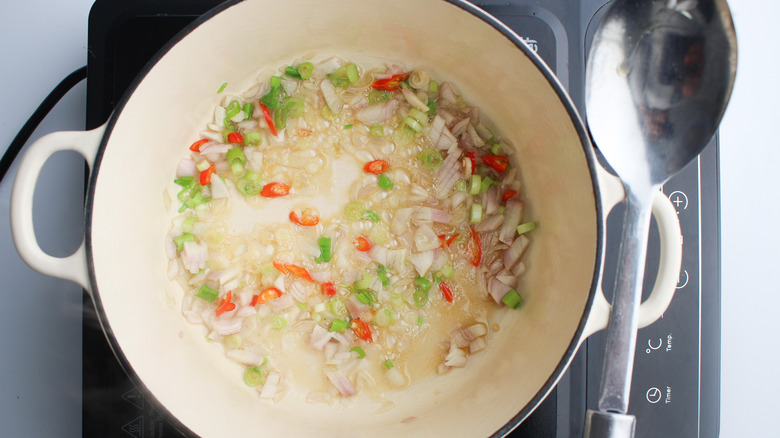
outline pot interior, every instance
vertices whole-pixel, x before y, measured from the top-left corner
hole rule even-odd
[[[113,116],[91,182],[88,204],[88,243],[97,307],[115,350],[159,402],[181,423],[200,436],[249,435],[316,436],[487,436],[527,414],[551,388],[574,353],[595,282],[600,232],[600,214],[594,189],[593,156],[578,118],[549,72],[503,28],[483,21],[473,7],[443,1],[303,0],[276,2],[247,0],[227,7],[192,30],[153,65]],[[361,62],[390,61],[427,70],[454,83],[518,149],[513,159],[520,166],[529,209],[525,217],[538,223],[525,262],[528,267],[520,288],[527,301],[522,310],[499,312],[492,322],[502,327],[490,337],[487,350],[471,357],[467,367],[411,386],[387,397],[396,407],[377,415],[383,403],[365,397],[329,405],[305,403],[306,393],[290,393],[279,403],[266,403],[241,381],[242,368],[225,357],[221,346],[205,341],[205,328],[188,324],[180,312],[182,289],[168,278],[164,243],[175,209],[165,208],[164,191],[175,199],[174,168],[200,130],[213,118],[213,108],[221,98],[215,92],[226,81],[235,92],[249,87],[263,68],[281,66],[312,52]]]

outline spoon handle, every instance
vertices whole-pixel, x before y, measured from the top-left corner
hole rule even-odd
[[[586,421],[585,437],[608,436],[633,436],[634,426],[634,417],[627,415],[635,352],[639,309],[641,298],[653,196],[657,187],[650,187],[649,193],[638,193],[630,187],[626,185],[626,209],[619,253],[614,295],[607,334],[604,364],[602,374],[598,405],[599,412],[589,411]]]

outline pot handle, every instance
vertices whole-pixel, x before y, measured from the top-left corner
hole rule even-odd
[[[660,255],[659,268],[653,289],[650,295],[640,306],[638,325],[640,329],[656,321],[667,309],[674,295],[678,281],[682,258],[682,239],[679,221],[674,207],[664,193],[660,191],[656,195],[653,202],[653,214],[659,227],[660,245]],[[587,321],[580,342],[596,332],[606,328],[608,324],[611,305],[606,299],[603,292],[602,275],[599,275],[596,295]],[[605,213],[610,211],[625,198],[625,194],[622,183],[619,178],[609,173],[599,165],[597,173],[601,188],[602,201]],[[602,257],[602,265],[600,269],[603,275],[604,265]]]
[[[96,154],[105,130],[105,125],[90,131],[67,131],[51,133],[39,139],[31,145],[21,160],[12,190],[10,206],[10,220],[15,246],[22,259],[32,268],[44,274],[70,280],[80,285],[91,294],[91,288],[86,260],[85,240],[74,253],[65,257],[53,257],[43,251],[38,244],[33,225],[33,198],[39,175],[46,161],[56,152],[68,150],[76,151],[85,158],[91,171]]]

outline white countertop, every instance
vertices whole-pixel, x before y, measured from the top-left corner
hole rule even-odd
[[[774,339],[780,331],[780,286],[774,278],[780,259],[780,208],[773,191],[779,187],[780,141],[775,129],[780,123],[776,107],[780,94],[776,79],[779,66],[776,45],[780,38],[780,3],[775,0],[730,0],[739,39],[739,69],[733,96],[721,129],[722,331],[721,437],[767,436],[766,431],[776,425],[780,375],[777,370],[780,355]],[[81,351],[73,346],[81,346],[81,287],[35,273],[14,252],[8,223],[10,194],[15,166],[0,186],[0,256],[0,276],[3,280],[0,319],[0,435],[23,437],[71,437],[81,435]],[[0,16],[0,139],[0,152],[4,151],[24,122],[53,87],[68,74],[86,63],[87,19],[92,0],[29,0],[6,3]],[[81,204],[83,176],[80,159],[75,153],[57,154],[47,166],[38,190],[47,203],[36,207],[36,229],[42,246],[54,255],[65,256],[79,246],[81,229],[81,210],[66,206]],[[82,82],[57,107],[32,138],[58,130],[84,130],[85,86]]]

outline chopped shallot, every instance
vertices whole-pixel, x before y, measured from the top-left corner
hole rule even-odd
[[[507,201],[505,208],[504,215],[506,219],[502,225],[499,235],[499,241],[509,244],[513,242],[517,226],[519,225],[522,218],[523,208],[523,202],[515,199],[511,199]]]
[[[355,113],[355,117],[360,121],[366,124],[372,125],[385,122],[391,118],[395,113],[399,103],[395,100],[391,100],[384,103],[366,106]]]
[[[199,243],[188,241],[183,243],[183,248],[181,252],[182,261],[185,267],[190,273],[195,274],[205,267],[208,259],[208,246],[204,243]]]

